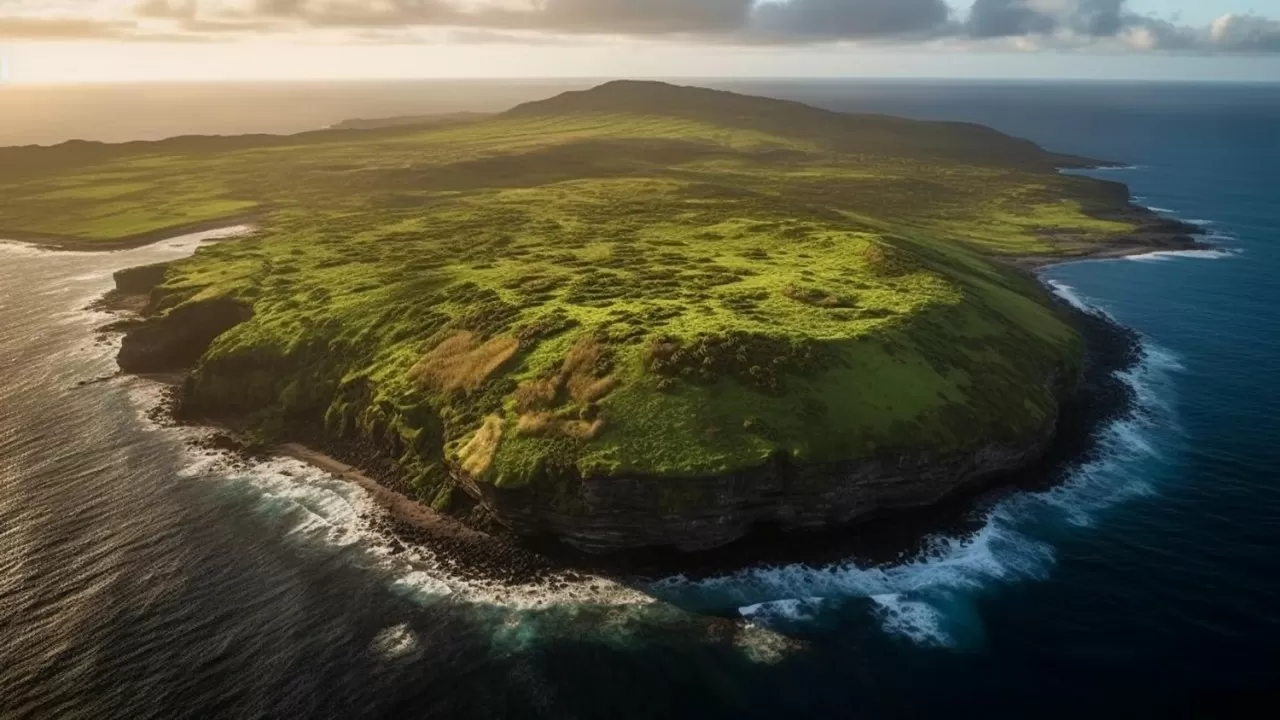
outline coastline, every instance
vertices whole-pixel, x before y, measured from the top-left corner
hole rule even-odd
[[[1165,217],[1148,208],[1134,203],[1130,200],[1125,211],[1106,218],[1136,222],[1139,226],[1137,230],[1115,239],[1078,250],[1070,250],[1048,255],[1024,255],[1004,259],[1011,265],[1033,272],[1055,265],[1080,261],[1118,259],[1155,253],[1200,250],[1211,250],[1216,247],[1196,238],[1205,234],[1204,228],[1177,219]]]
[[[264,216],[260,210],[244,214],[164,228],[112,240],[92,240],[57,234],[0,230],[0,240],[23,243],[50,250],[78,252],[113,252],[135,249],[184,235],[225,230],[256,224]]]
[[[386,516],[371,519],[375,529],[387,535],[392,552],[402,552],[406,545],[419,545],[447,558],[454,571],[463,576],[508,585],[536,584],[577,570],[621,579],[676,572],[697,576],[762,565],[858,558],[874,564],[885,563],[919,550],[927,537],[946,531],[965,532],[972,522],[973,511],[993,498],[1015,490],[1051,488],[1068,468],[1089,459],[1100,433],[1109,423],[1133,411],[1134,399],[1115,375],[1136,365],[1142,355],[1136,333],[1099,314],[1078,310],[1056,296],[1086,337],[1087,356],[1085,378],[1060,413],[1058,430],[1043,457],[1022,469],[982,477],[955,489],[933,505],[878,513],[837,530],[782,532],[761,528],[726,546],[689,554],[669,549],[630,550],[603,556],[586,554],[550,539],[525,539],[502,529],[483,531],[409,497],[402,479],[377,469],[377,458],[360,460],[360,454],[322,441],[306,444],[294,442],[270,448],[268,454],[293,458],[361,486]],[[1043,283],[1039,270],[1059,263],[1120,258],[1152,253],[1205,248],[1188,233],[1172,248],[1168,242],[1144,244],[1137,238],[1080,255],[1023,259],[1019,266]],[[219,427],[204,419],[182,418],[175,401],[155,411],[178,423]],[[225,433],[214,447],[253,456],[255,451]],[[117,293],[108,308],[135,314],[140,305]],[[185,372],[151,379],[179,386]],[[128,319],[103,329],[128,332]],[[1180,229],[1198,230],[1177,220]]]

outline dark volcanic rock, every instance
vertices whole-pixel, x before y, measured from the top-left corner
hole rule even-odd
[[[125,294],[138,295],[147,294],[164,282],[166,272],[169,268],[169,262],[124,269],[113,274],[117,292]]]
[[[249,306],[234,300],[224,298],[178,306],[165,315],[150,319],[129,329],[123,340],[117,361],[122,370],[133,373],[158,373],[185,369],[194,365],[219,335],[252,317],[252,311]]]
[[[769,466],[727,475],[677,480],[639,477],[584,479],[565,485],[505,489],[463,479],[464,488],[479,498],[500,522],[521,536],[553,535],[586,552],[607,552],[644,547],[672,547],[686,552],[720,547],[744,537],[758,526],[771,526],[786,531],[814,531],[849,525],[884,513],[930,506],[998,474],[1019,470],[1038,461],[1052,443],[1055,427],[1050,425],[1032,439],[1016,444],[994,443],[972,452],[947,456],[924,453],[834,465],[797,467],[781,459]]]

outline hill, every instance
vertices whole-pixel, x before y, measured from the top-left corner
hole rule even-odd
[[[1057,166],[1088,164],[978,126],[840,114],[787,102],[656,83],[620,82],[521,106],[498,116],[464,124],[270,138],[182,140],[61,154],[45,171],[36,160],[1,187],[0,228],[118,245],[133,235],[253,213],[260,230],[251,238],[208,247],[167,269],[151,294],[147,321],[126,338],[120,359],[127,370],[159,370],[199,357],[184,390],[185,413],[231,419],[272,440],[305,438],[378,469],[385,480],[442,509],[472,504],[521,534],[553,534],[592,551],[663,543],[692,549],[728,542],[761,522],[818,528],[851,521],[876,510],[928,504],[983,475],[1023,466],[1044,451],[1082,363],[1081,336],[1036,281],[1007,260],[1067,257],[1180,241],[1174,228],[1129,205],[1125,187],[1058,173]]]
[[[453,113],[389,117],[385,118],[354,118],[345,120],[333,125],[328,129],[337,130],[371,130],[410,126],[437,126],[468,123],[477,121],[489,116],[485,113],[463,112]]]

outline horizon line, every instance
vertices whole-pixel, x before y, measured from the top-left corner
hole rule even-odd
[[[667,76],[655,75],[549,75],[545,76],[437,77],[403,77],[399,76],[203,79],[149,79],[85,80],[29,82],[17,81],[0,82],[0,91],[8,89],[38,89],[107,86],[239,85],[401,83],[496,83],[525,84],[567,82],[606,82],[622,80],[660,81],[674,84],[694,82],[795,82],[818,83],[867,82],[914,82],[965,83],[982,82],[1020,84],[1099,84],[1122,85],[1145,84],[1174,85],[1248,85],[1263,86],[1280,85],[1280,79],[1188,78],[1136,78],[980,76],[851,75],[847,76],[765,75],[700,76],[694,75]]]

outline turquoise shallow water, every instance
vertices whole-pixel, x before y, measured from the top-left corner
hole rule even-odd
[[[1105,176],[1129,183],[1142,203],[1205,226],[1220,251],[1057,266],[1045,274],[1063,296],[1101,309],[1143,334],[1145,359],[1125,376],[1140,400],[1137,414],[1107,428],[1101,455],[1050,492],[1013,494],[978,514],[976,534],[936,536],[922,556],[876,569],[851,563],[751,571],[695,583],[674,577],[573,601],[569,595],[513,600],[454,580],[428,557],[390,557],[362,518],[372,509],[359,490],[287,462],[239,469],[186,449],[182,432],[154,427],[144,417],[155,388],[124,378],[78,388],[76,382],[111,372],[110,347],[93,343],[94,318],[79,309],[108,285],[111,270],[189,252],[164,245],[107,257],[51,254],[0,246],[0,659],[0,716],[35,717],[403,717],[741,717],[953,714],[964,707],[999,717],[1185,708],[1184,700],[1219,704],[1266,691],[1280,662],[1280,372],[1280,92],[1250,86],[756,83],[739,88],[833,107],[982,122],[1060,150],[1133,164]],[[705,619],[687,609],[749,619],[751,624]]]

